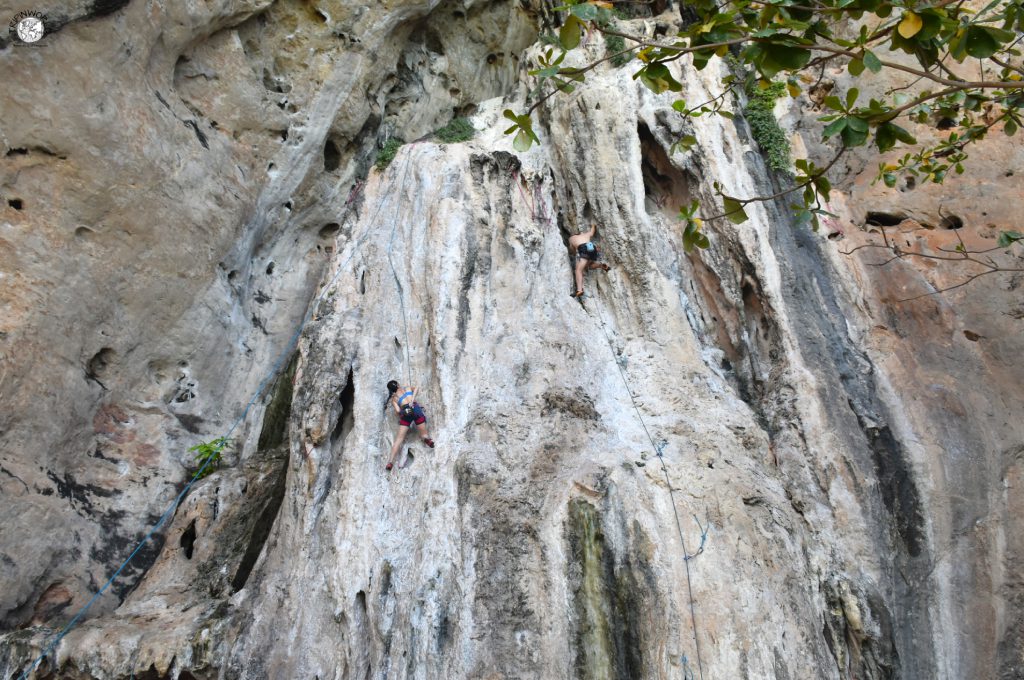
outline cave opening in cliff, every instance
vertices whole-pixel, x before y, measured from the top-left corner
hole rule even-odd
[[[645,193],[645,206],[648,213],[665,212],[673,212],[681,206],[688,204],[692,199],[689,178],[674,165],[663,148],[647,125],[641,121],[637,126],[637,133],[640,141],[641,153],[641,169]]]

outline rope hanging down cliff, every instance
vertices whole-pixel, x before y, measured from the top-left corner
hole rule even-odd
[[[617,355],[611,338],[608,333],[603,314],[599,308],[597,311],[602,331],[612,354],[612,359],[616,366],[637,417],[652,446],[654,451],[660,462],[669,493],[678,534],[683,551],[687,582],[687,591],[699,677],[703,680],[703,668],[695,612],[695,601],[693,597],[690,561],[703,553],[709,527],[705,527],[694,515],[694,518],[701,530],[701,541],[697,551],[692,555],[688,552],[672,486],[662,451],[668,442],[656,443],[642,416],[620,359]],[[686,665],[685,655],[682,662]],[[581,300],[580,304],[586,309]]]
[[[395,282],[400,303],[405,341],[403,349],[406,385],[413,385],[412,373],[409,350],[409,337],[407,315],[403,288],[392,259],[392,249],[398,223],[397,209],[387,247],[387,258]],[[411,159],[411,151],[407,155],[400,187],[404,186]],[[409,147],[413,147],[422,140],[415,140]]]
[[[346,266],[360,249],[380,214],[385,199],[391,194],[397,175],[393,173],[388,190],[382,192],[377,208],[366,229],[356,241],[350,253],[340,265],[328,283],[308,306],[304,315],[290,339],[238,417],[220,439],[227,440],[245,419],[253,405],[260,399],[271,382],[277,375],[295,349],[303,331],[318,306],[332,289]],[[57,635],[43,643],[44,650],[20,676],[18,680],[25,680],[46,657],[50,655],[63,638],[76,626],[81,618],[110,586],[173,513],[197,480],[201,477],[215,457],[209,457],[197,471],[128,557],[104,584]],[[351,194],[345,206],[353,203]],[[404,167],[407,172],[409,161],[408,156]]]
[[[607,329],[602,312],[598,309],[598,317],[603,333],[624,386],[632,404],[635,414],[651,444],[652,448],[660,462],[669,493],[678,534],[683,552],[683,559],[686,571],[688,602],[691,615],[691,623],[700,680],[703,680],[703,666],[697,629],[690,565],[691,560],[703,553],[710,525],[702,525],[695,515],[694,519],[701,531],[700,545],[695,553],[690,554],[687,548],[667,467],[662,453],[667,442],[657,443],[649,430],[636,402],[634,394]],[[524,204],[530,207],[531,215],[535,221],[549,222],[546,215],[538,216],[535,202],[528,201],[519,181],[519,174],[513,171],[512,177],[518,188]],[[681,661],[688,676],[692,677],[685,654]],[[589,312],[581,299],[579,305]]]

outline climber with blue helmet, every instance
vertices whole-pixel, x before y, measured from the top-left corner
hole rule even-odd
[[[425,444],[432,448],[436,445],[430,437],[425,424],[426,420],[423,408],[415,399],[418,387],[400,389],[398,381],[392,380],[387,383],[389,394],[384,404],[385,410],[390,403],[399,417],[399,429],[391,450],[389,460],[386,466],[386,470],[392,470],[400,449],[411,426],[415,424],[416,428]]]
[[[600,256],[600,250],[594,242],[596,231],[596,224],[592,223],[590,230],[571,236],[568,240],[569,246],[575,258],[575,292],[570,295],[575,298],[580,298],[584,295],[583,286],[583,275],[585,270],[592,269],[601,269],[606,272],[610,269],[609,265],[599,262]]]

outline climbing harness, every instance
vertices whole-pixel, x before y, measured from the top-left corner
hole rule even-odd
[[[303,331],[319,305],[334,287],[341,274],[365,241],[378,217],[384,202],[382,198],[378,203],[376,212],[362,235],[356,241],[350,253],[339,266],[328,283],[310,304],[292,336],[236,420],[221,438],[227,440],[245,419],[253,405],[263,396],[264,392],[294,351]],[[49,656],[60,642],[77,624],[81,618],[110,586],[178,507],[188,492],[215,458],[209,457],[188,482],[163,514],[127,558],[104,584],[51,641],[43,641],[44,650],[18,678],[25,680],[45,658]],[[345,204],[347,208],[362,189],[362,185],[357,183]],[[397,174],[392,176],[391,187],[381,196],[388,196]],[[407,173],[409,161],[407,157],[405,167]]]

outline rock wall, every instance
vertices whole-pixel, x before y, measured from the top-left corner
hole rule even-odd
[[[741,120],[683,120],[621,70],[610,70],[539,110],[544,146],[517,156],[501,133],[501,110],[527,96],[519,56],[547,20],[542,3],[401,2],[382,7],[280,1],[186,6],[126,3],[105,13],[83,4],[40,49],[5,47],[0,57],[38,86],[0,96],[5,156],[0,162],[3,215],[3,372],[0,376],[5,579],[0,669],[9,676],[37,655],[47,627],[61,625],[107,577],[188,479],[189,447],[227,431],[283,350],[287,367],[235,431],[226,466],[195,486],[168,526],[57,650],[58,677],[585,678],[695,677],[848,678],[1017,677],[1020,661],[1020,592],[1011,568],[1021,550],[1012,490],[1021,472],[1019,326],[1017,280],[991,277],[945,295],[899,302],[953,275],[902,261],[883,267],[874,248],[843,254],[874,235],[858,228],[881,200],[857,173],[836,202],[843,219],[821,235],[790,225],[785,202],[759,204],[744,225],[711,224],[712,248],[684,254],[675,209],[694,197],[713,204],[712,181],[746,197],[777,190]],[[382,468],[397,425],[380,407],[390,378],[419,386],[436,449],[410,437],[400,471]],[[589,273],[583,305],[573,300],[566,238],[594,220],[613,271]],[[408,143],[384,172],[368,171],[380,140],[421,138],[457,113],[471,113],[479,134],[470,144]],[[944,207],[968,218],[957,234],[975,245],[992,241],[993,227],[973,221],[970,194]],[[702,74],[680,67],[688,99],[714,96],[715,67]],[[672,155],[670,145],[683,132],[697,136],[699,150]],[[311,317],[292,356],[287,341],[307,311]],[[923,235],[932,249],[952,241],[949,229]],[[700,522],[710,527],[705,551],[692,559],[700,538]]]

